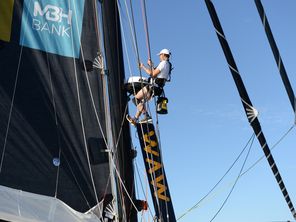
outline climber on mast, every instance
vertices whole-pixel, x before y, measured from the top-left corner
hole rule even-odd
[[[162,94],[165,83],[170,80],[170,76],[172,68],[172,65],[169,60],[171,53],[168,49],[163,49],[156,55],[159,55],[160,63],[156,68],[153,68],[153,64],[150,58],[147,62],[150,68],[145,67],[143,63],[140,63],[139,66],[142,69],[150,76],[149,80],[149,84],[143,87],[134,97],[133,101],[137,107],[137,111],[134,118],[127,114],[126,117],[129,122],[133,125],[136,125],[141,114],[145,115],[144,119],[139,122],[147,122],[152,119],[147,112],[145,105],[145,102],[150,100],[154,96],[158,96]]]

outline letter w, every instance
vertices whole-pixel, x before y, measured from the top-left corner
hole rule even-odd
[[[158,198],[167,202],[171,199],[164,194],[163,193],[167,190],[166,186],[160,183],[159,182],[164,180],[164,176],[163,175],[159,175],[161,176],[157,177],[155,181],[151,181],[151,184],[154,185],[155,185],[156,182],[156,187],[159,188],[155,194]]]
[[[154,131],[150,131],[147,136],[147,134],[144,134],[144,140],[145,146],[144,150],[147,152],[152,154],[156,156],[159,156],[159,153],[156,151],[152,150],[152,147],[156,147],[158,145],[157,141],[151,140],[151,138],[149,137],[151,137],[155,134]]]

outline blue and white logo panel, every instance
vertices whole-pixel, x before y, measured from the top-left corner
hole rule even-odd
[[[51,53],[69,57],[79,58],[80,50],[80,42],[82,26],[84,6],[84,0],[24,0],[20,44],[27,47],[40,50]]]

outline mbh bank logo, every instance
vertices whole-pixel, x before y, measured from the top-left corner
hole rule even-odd
[[[82,24],[83,16],[84,0],[62,0],[24,0],[24,7],[22,21],[20,44],[28,47],[59,55],[78,58],[80,50],[80,43]]]
[[[33,15],[32,28],[38,31],[43,32],[47,32],[48,34],[61,36],[65,36],[69,38],[70,38],[71,24],[72,14],[72,10],[69,10],[69,11],[65,13],[62,8],[52,5],[46,5],[43,9],[38,1],[34,2],[34,10]],[[64,18],[67,22],[65,24],[63,21]],[[42,21],[42,18],[45,18],[45,22]],[[53,22],[50,25],[49,22]]]

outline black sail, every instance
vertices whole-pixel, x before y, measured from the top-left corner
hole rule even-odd
[[[0,178],[1,186],[57,198],[79,212],[86,212],[111,193],[108,180],[109,176],[109,166],[104,137],[106,136],[104,104],[102,94],[103,87],[98,70],[85,72],[82,60],[95,58],[99,49],[96,31],[95,0],[72,0],[66,1],[44,0],[35,1],[27,0],[8,0],[13,5],[12,9],[6,8],[9,4],[0,4],[0,13],[5,11],[7,23],[0,30],[0,153],[1,157]]]
[[[206,5],[213,23],[218,38],[224,53],[233,78],[238,90],[241,100],[242,104],[244,108],[249,122],[254,131],[261,146],[269,164],[278,184],[283,195],[294,218],[296,219],[296,214],[295,209],[291,201],[290,197],[283,181],[276,164],[270,150],[260,125],[259,121],[257,117],[257,112],[254,108],[249,97],[235,62],[229,46],[224,34],[222,27],[219,20],[213,4],[211,0],[205,0]]]

